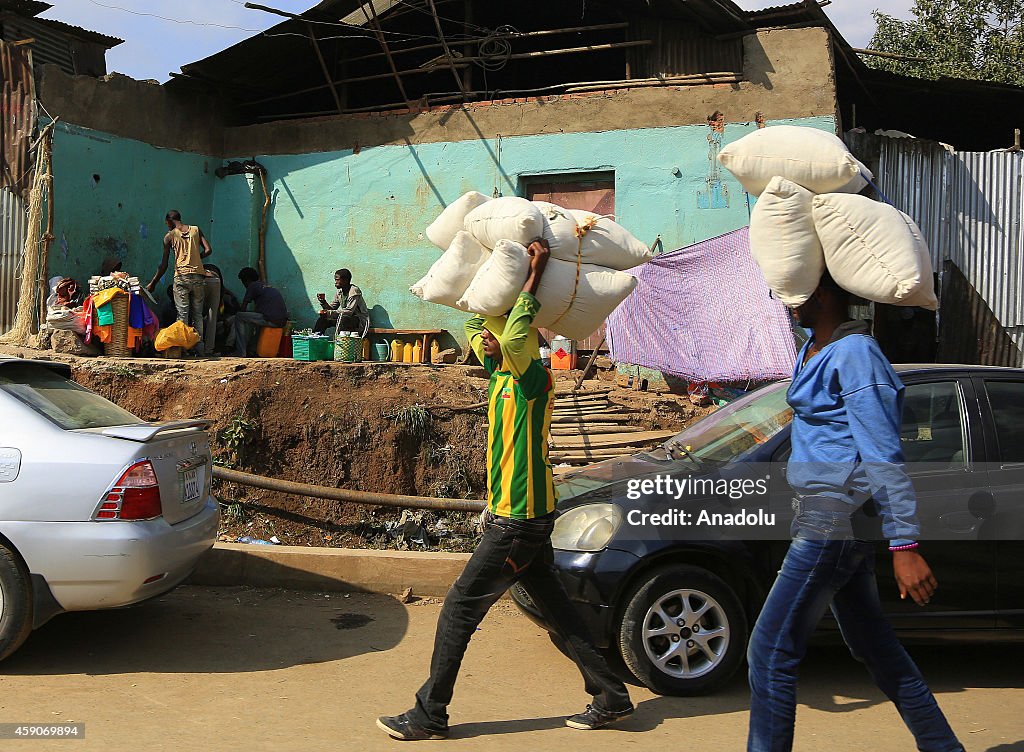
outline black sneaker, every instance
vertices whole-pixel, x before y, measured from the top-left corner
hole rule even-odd
[[[404,741],[425,740],[436,740],[448,738],[448,729],[440,733],[431,731],[422,727],[410,719],[407,713],[392,717],[379,717],[376,722],[377,727],[395,739]]]
[[[595,730],[609,726],[632,715],[636,709],[632,706],[620,711],[606,711],[598,709],[588,704],[585,712],[566,718],[566,726],[577,729],[586,730]]]

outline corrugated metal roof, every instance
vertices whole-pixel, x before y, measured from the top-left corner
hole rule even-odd
[[[35,21],[55,29],[84,40],[95,42],[104,46],[108,49],[122,44],[125,40],[65,23],[54,19],[36,18]]]
[[[23,15],[35,16],[53,7],[52,4],[35,0],[0,0],[0,12],[8,11]]]

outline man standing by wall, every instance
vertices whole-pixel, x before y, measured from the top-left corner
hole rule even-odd
[[[322,333],[335,324],[340,331],[356,331],[362,334],[367,330],[369,322],[369,313],[360,288],[352,284],[352,273],[347,269],[339,269],[334,275],[337,292],[332,302],[328,303],[325,294],[321,293],[316,297],[322,309],[314,328],[315,333]]]
[[[147,287],[153,293],[167,269],[169,256],[173,249],[175,260],[173,290],[178,319],[195,329],[200,339],[196,349],[198,353],[204,352],[204,303],[206,296],[206,275],[202,260],[212,255],[212,248],[199,227],[186,225],[182,222],[181,215],[176,209],[166,213],[165,219],[169,232],[164,236],[162,261],[154,277]]]
[[[474,317],[465,326],[470,344],[490,375],[489,392],[488,473],[489,505],[483,516],[483,538],[458,579],[447,594],[437,626],[429,678],[417,694],[415,707],[399,716],[378,718],[378,727],[397,740],[445,739],[449,734],[447,710],[465,651],[475,630],[491,606],[515,583],[519,581],[562,638],[583,676],[586,689],[595,699],[584,712],[566,719],[566,726],[588,730],[602,728],[628,716],[634,711],[626,689],[595,650],[584,625],[553,568],[553,552],[550,539],[554,524],[556,495],[548,455],[548,435],[554,398],[552,376],[540,363],[535,331],[530,327],[540,308],[535,296],[550,252],[545,241],[537,240],[529,248],[531,259],[529,278],[508,318]]]
[[[241,310],[234,316],[235,357],[247,357],[250,332],[253,327],[268,327],[281,328],[288,322],[288,312],[284,299],[280,292],[261,281],[258,273],[254,268],[246,267],[239,272],[238,278],[247,290],[241,304]],[[251,301],[254,305],[256,311],[250,312],[245,310]]]
[[[889,538],[895,576],[902,598],[909,594],[918,605],[926,605],[938,584],[915,542],[919,533],[914,490],[905,471],[899,436],[904,388],[863,321],[849,321],[849,295],[826,274],[812,297],[795,311],[799,325],[814,332],[799,354],[787,398],[794,411],[787,478],[796,493],[793,541],[754,628],[748,648],[749,679],[752,692],[748,752],[787,752],[793,748],[797,673],[811,634],[829,606],[853,655],[865,664],[879,687],[896,706],[922,752],[959,752],[963,750],[913,660],[905,651],[882,612],[874,570],[875,543],[854,537],[851,516],[871,497],[880,509],[883,534]]]

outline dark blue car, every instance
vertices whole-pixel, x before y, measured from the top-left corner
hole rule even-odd
[[[737,535],[680,540],[678,536],[638,536],[625,518],[654,509],[650,497],[628,493],[643,480],[663,476],[765,480],[765,509],[776,516],[776,527],[786,532],[792,517],[792,494],[784,476],[792,415],[785,398],[788,381],[763,387],[692,425],[657,450],[596,464],[559,478],[559,516],[552,539],[561,578],[601,648],[619,655],[638,681],[661,694],[683,695],[710,692],[730,678],[743,662],[749,633],[789,545],[783,533],[772,540],[748,540]],[[1024,628],[1024,370],[976,366],[925,365],[896,367],[906,386],[901,442],[918,498],[922,551],[939,580],[939,588],[925,609],[900,599],[888,556],[878,556],[878,583],[886,613],[903,637],[951,639],[1021,635]],[[546,626],[523,589],[516,585],[511,594],[522,610],[541,626]],[[872,525],[870,502],[863,522]],[[828,617],[821,629],[836,630]]]

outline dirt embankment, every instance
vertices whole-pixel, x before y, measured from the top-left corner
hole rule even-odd
[[[201,417],[213,421],[213,452],[218,463],[264,476],[371,492],[480,499],[485,495],[485,412],[456,412],[445,408],[485,401],[487,380],[482,369],[456,366],[353,365],[270,360],[171,361],[72,357],[34,351],[10,351],[3,354],[53,358],[72,364],[75,380],[144,419],[153,421]],[[223,503],[223,536],[246,536],[296,545],[466,548],[473,543],[472,521],[463,514],[406,513],[333,501],[305,498],[217,483],[215,491]],[[706,410],[693,408],[685,398],[620,390],[610,397],[636,411],[632,421],[649,429],[679,429]]]

